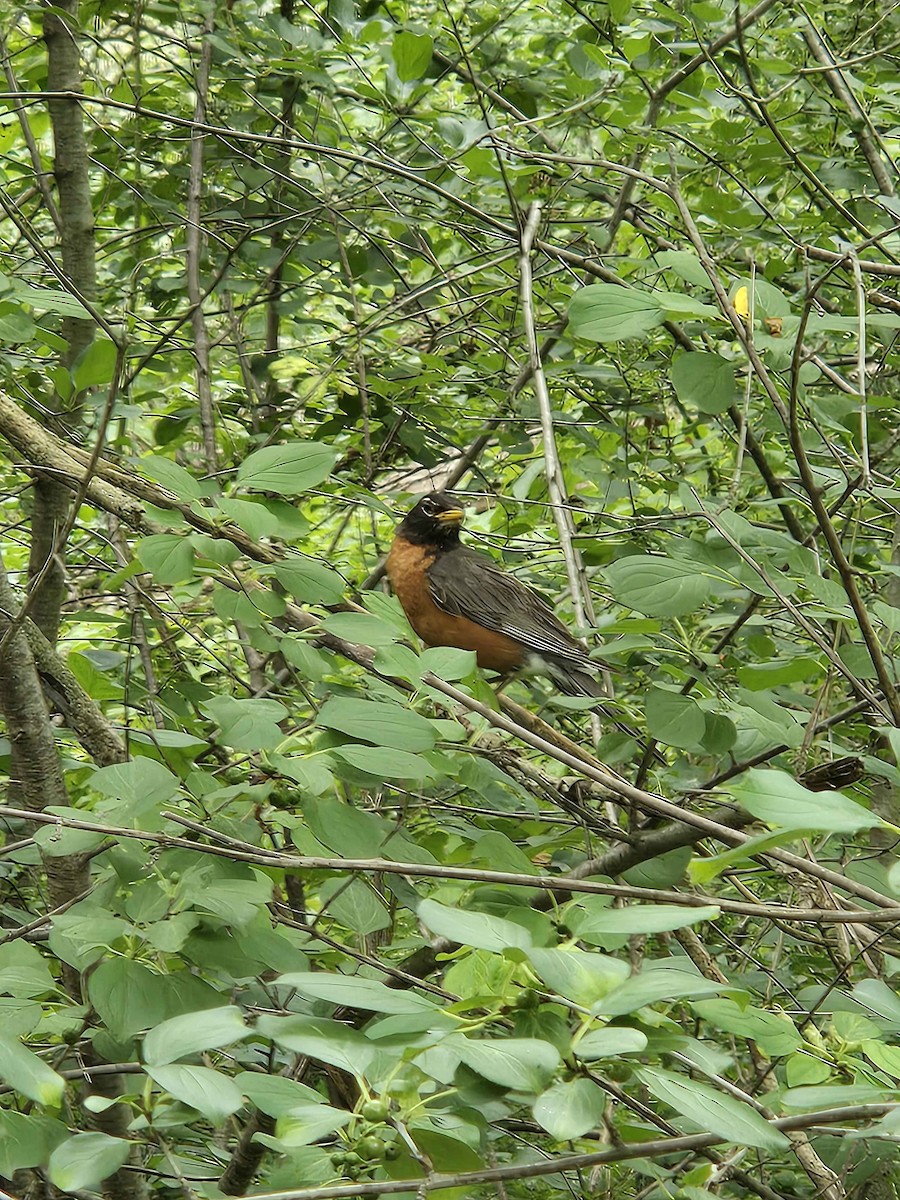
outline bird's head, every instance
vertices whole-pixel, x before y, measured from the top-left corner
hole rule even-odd
[[[456,499],[447,492],[436,492],[423,497],[405,517],[398,532],[408,540],[420,544],[436,545],[442,548],[447,548],[459,541],[459,530],[464,520],[464,510]]]

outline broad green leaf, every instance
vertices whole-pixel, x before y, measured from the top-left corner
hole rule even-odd
[[[840,792],[829,791],[811,792],[787,773],[773,769],[753,768],[728,788],[740,805],[758,819],[778,828],[853,833],[880,825],[881,819],[861,805],[847,798]]]
[[[219,1125],[244,1105],[242,1093],[230,1078],[221,1072],[203,1066],[168,1065],[145,1067],[147,1074],[165,1091],[177,1099],[200,1112],[215,1125]]]
[[[241,1010],[233,1006],[187,1013],[167,1020],[153,1028],[144,1039],[143,1048],[144,1061],[154,1066],[168,1065],[187,1055],[205,1050],[226,1046],[250,1036],[251,1031],[244,1023]]]
[[[280,976],[276,982],[280,985],[296,989],[301,995],[339,1005],[382,1013],[434,1012],[436,1007],[434,1002],[409,991],[389,987],[379,981],[357,975],[345,975],[323,972],[298,972]]]
[[[376,647],[390,646],[404,635],[396,630],[393,626],[379,617],[368,613],[340,612],[328,615],[321,623],[323,628],[329,633],[346,641]]]
[[[319,711],[316,722],[319,726],[334,729],[353,737],[375,744],[415,753],[432,749],[436,741],[436,733],[430,721],[409,709],[388,702],[340,697],[328,700]]]
[[[35,1053],[6,1034],[0,1034],[0,1077],[10,1088],[41,1105],[54,1108],[60,1106],[65,1090],[65,1080]]]
[[[632,976],[591,1008],[596,1015],[616,1016],[627,1014],[639,1008],[659,1001],[710,996],[727,989],[728,985],[715,983],[706,979],[697,972],[684,966],[681,961],[665,959],[647,962],[641,972]]]
[[[712,582],[699,570],[696,563],[678,561],[671,558],[654,555],[634,555],[619,560],[606,568],[606,573],[615,596],[622,604],[652,616],[682,616],[699,609],[709,596]]]
[[[876,1040],[868,1040],[862,1044],[861,1050],[871,1062],[880,1069],[896,1079],[900,1079],[900,1047],[892,1045],[887,1045],[883,1042]]]
[[[815,659],[807,656],[800,656],[760,663],[745,664],[737,669],[737,676],[742,685],[751,690],[763,690],[819,677],[825,672],[821,663]]]
[[[718,920],[721,910],[715,906],[701,906],[693,907],[663,904],[632,904],[620,909],[612,908],[598,909],[580,918],[571,926],[580,938],[599,933],[628,935],[659,933],[686,927],[703,922]]]
[[[345,582],[337,572],[319,562],[298,556],[292,557],[274,566],[274,575],[289,593],[302,603],[317,604],[337,604],[343,599],[346,588]]]
[[[463,1038],[454,1041],[454,1047],[465,1064],[482,1077],[507,1088],[534,1093],[541,1091],[559,1065],[560,1057],[558,1050],[548,1042],[536,1039],[507,1037],[495,1039],[481,1039]]]
[[[348,745],[331,749],[332,758],[344,761],[358,770],[380,778],[413,780],[422,782],[435,776],[436,771],[426,759],[399,749],[389,749],[381,746]]]
[[[697,856],[693,858],[688,869],[689,876],[695,884],[706,885],[736,863],[744,861],[775,847],[790,843],[796,839],[794,831],[779,830],[748,838],[747,841],[721,853],[704,858]]]
[[[637,1070],[636,1074],[652,1094],[675,1110],[675,1112],[702,1131],[716,1134],[728,1142],[773,1151],[785,1150],[790,1144],[786,1136],[774,1127],[752,1107],[710,1086],[676,1074],[656,1068],[644,1067]]]
[[[215,696],[201,705],[202,710],[220,727],[220,739],[227,745],[237,750],[252,752],[277,747],[285,737],[278,723],[288,717],[288,709],[278,701],[260,698],[248,699],[238,699],[228,696]]]
[[[392,46],[392,54],[398,79],[405,83],[422,78],[430,65],[433,53],[433,39],[427,34],[420,35],[407,31],[401,31],[394,35]]]
[[[165,804],[178,794],[180,787],[179,779],[158,761],[141,756],[137,756],[128,762],[104,767],[94,773],[90,778],[90,786],[101,794],[124,802],[124,811],[129,815],[136,815]],[[104,811],[113,811],[122,816],[123,806],[105,806]]]
[[[55,991],[56,986],[45,959],[34,946],[22,940],[16,940],[0,945],[0,993],[5,993],[17,998],[32,998]]]
[[[464,650],[452,647],[432,647],[423,651],[419,659],[419,668],[422,673],[429,672],[448,682],[468,678],[476,668],[476,655],[474,651]]]
[[[277,1137],[285,1147],[306,1146],[348,1125],[353,1119],[353,1114],[347,1110],[334,1108],[325,1103],[301,1102],[279,1117],[276,1129]]]
[[[700,1017],[718,1028],[755,1041],[763,1052],[772,1057],[778,1057],[788,1054],[803,1045],[803,1040],[789,1016],[782,1013],[774,1013],[749,1005],[742,1007],[728,997],[693,1002],[692,1006]]]
[[[810,1052],[806,1051],[792,1054],[787,1059],[785,1065],[786,1082],[789,1088],[797,1088],[805,1086],[822,1084],[832,1077],[833,1070],[832,1066],[818,1058]]]
[[[654,291],[654,296],[661,308],[666,320],[673,321],[680,321],[699,319],[707,321],[724,321],[723,315],[716,306],[706,303],[691,295],[681,292]]]
[[[533,1106],[534,1117],[543,1128],[558,1141],[574,1139],[600,1126],[606,1103],[606,1095],[592,1080],[577,1078],[571,1081],[557,1083],[537,1098]]]
[[[360,1033],[349,1026],[328,1018],[293,1015],[284,1017],[264,1015],[257,1021],[257,1030],[262,1036],[271,1038],[277,1044],[291,1051],[340,1068],[356,1076],[363,1076],[375,1055],[377,1048]]]
[[[452,908],[430,900],[423,900],[417,910],[420,920],[434,933],[469,946],[498,953],[510,948],[528,949],[532,944],[532,936],[526,928],[512,921],[471,910]]]
[[[146,455],[132,460],[135,466],[144,473],[161,484],[181,500],[188,503],[202,498],[204,494],[204,485],[187,470],[173,459],[160,455]]]
[[[279,531],[279,520],[267,507],[264,500],[260,503],[244,499],[229,497],[219,497],[216,501],[216,506],[223,516],[238,526],[253,538],[259,540],[277,535]]]
[[[127,1140],[111,1137],[101,1132],[79,1133],[57,1146],[50,1157],[47,1171],[50,1181],[63,1192],[69,1192],[92,1189],[119,1169],[128,1159],[132,1144]]]
[[[643,336],[664,321],[665,315],[660,305],[651,293],[613,284],[599,283],[585,286],[575,293],[569,307],[569,323],[573,334],[591,341],[603,343],[616,342]]]
[[[713,414],[725,412],[736,400],[735,368],[733,363],[712,352],[695,351],[688,353],[682,353],[675,358],[670,369],[670,378],[680,401],[687,407],[693,407],[704,413]]]
[[[791,1111],[813,1110],[882,1102],[887,1098],[894,1099],[895,1090],[866,1084],[830,1085],[790,1088],[782,1093],[781,1101],[784,1108]]]
[[[316,1104],[321,1103],[321,1095],[313,1089],[292,1079],[279,1075],[269,1075],[253,1071],[240,1073],[234,1077],[234,1083],[249,1100],[260,1110],[271,1116],[278,1117],[285,1113],[311,1103]]]
[[[0,1175],[11,1178],[17,1170],[44,1165],[54,1148],[69,1137],[65,1124],[61,1122],[32,1111],[27,1114],[8,1110],[0,1110]]]
[[[107,1029],[117,1038],[124,1039],[160,1023],[171,1015],[173,997],[169,979],[151,970],[141,963],[119,956],[111,956],[100,962],[87,978],[87,995]]]
[[[529,959],[538,977],[553,991],[583,1006],[590,1007],[622,986],[629,976],[629,968],[626,962],[603,954],[575,949],[554,948],[532,948],[528,950]]]
[[[648,730],[652,737],[663,744],[688,749],[697,749],[706,731],[706,715],[694,699],[660,687],[653,686],[647,691],[645,713]]]
[[[252,491],[263,491],[289,496],[298,496],[322,483],[329,475],[337,459],[337,453],[330,447],[314,442],[289,442],[284,444],[265,447],[250,454],[239,466],[236,476],[237,484]]]
[[[641,1053],[647,1048],[648,1042],[647,1036],[640,1030],[617,1026],[608,1026],[589,1031],[573,1045],[572,1052],[576,1058],[589,1062],[625,1054]]]
[[[141,539],[135,545],[135,552],[144,568],[150,572],[158,582],[164,585],[183,583],[193,577],[194,551],[189,539],[179,534],[167,533],[149,535]]]
[[[83,390],[109,384],[112,380],[117,357],[116,345],[106,337],[97,336],[78,357],[72,369],[72,376],[76,389]]]
[[[700,261],[693,252],[685,250],[667,250],[655,254],[655,260],[659,265],[670,269],[686,282],[705,289],[710,289],[710,280]]]
[[[358,877],[349,881],[341,877],[335,877],[324,885],[320,893],[323,908],[329,917],[356,933],[363,935],[389,928],[393,922],[388,909],[375,892],[363,879]]]

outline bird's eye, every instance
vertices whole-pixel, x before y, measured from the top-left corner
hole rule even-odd
[[[424,514],[429,517],[433,517],[438,511],[438,506],[432,499],[427,499],[422,502],[422,510]]]

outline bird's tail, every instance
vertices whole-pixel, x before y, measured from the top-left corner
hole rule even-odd
[[[599,702],[592,707],[592,711],[597,712],[608,719],[618,730],[635,740],[640,745],[644,745],[644,740],[640,732],[621,720],[615,712],[601,683],[591,673],[564,662],[547,662],[547,671],[562,692],[568,695],[596,698]],[[661,758],[657,753],[656,757]]]
[[[570,664],[556,660],[546,662],[547,672],[564,694],[575,696],[598,697],[605,697],[606,693],[599,681],[587,671],[581,670]]]

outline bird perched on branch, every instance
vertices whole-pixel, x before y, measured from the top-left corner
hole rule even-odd
[[[551,677],[563,693],[602,698],[604,691],[592,674],[604,665],[591,659],[586,650],[561,623],[544,599],[485,555],[462,544],[459,534],[465,514],[456,498],[439,491],[423,497],[399,524],[386,563],[387,576],[413,629],[428,646],[447,646],[476,651],[478,666],[505,674],[524,668],[539,670]]]

